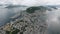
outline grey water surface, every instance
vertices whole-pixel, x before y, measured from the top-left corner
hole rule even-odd
[[[48,34],[60,34],[60,7],[58,10],[54,10],[49,12],[48,15]]]
[[[17,12],[21,11],[21,7],[9,8],[1,8],[0,6],[0,26],[1,26],[9,22],[10,22],[11,18],[10,17],[14,16]]]

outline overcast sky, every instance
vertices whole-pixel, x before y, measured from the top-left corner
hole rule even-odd
[[[9,3],[18,4],[31,6],[36,5],[59,5],[60,4],[60,0],[0,0],[0,3]]]

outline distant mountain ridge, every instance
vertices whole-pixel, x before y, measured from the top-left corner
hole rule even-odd
[[[1,7],[8,8],[19,7],[28,7],[24,5],[19,5],[7,4],[0,4]]]
[[[19,5],[7,4],[0,4],[1,7],[8,8],[19,7],[31,7],[29,6],[23,5]],[[60,5],[43,5],[44,7],[53,8],[55,9],[60,8]],[[42,6],[41,4],[40,6]]]

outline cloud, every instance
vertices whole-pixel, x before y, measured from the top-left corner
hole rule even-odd
[[[38,5],[56,5],[60,4],[60,0],[3,0],[5,1],[1,0],[0,1],[4,3],[5,2],[6,3],[10,2],[14,4],[18,4],[31,6]]]
[[[60,4],[60,0],[15,0],[12,2],[16,1],[17,4],[26,5],[30,6],[39,5],[56,5]]]

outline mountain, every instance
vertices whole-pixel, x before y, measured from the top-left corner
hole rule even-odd
[[[27,33],[34,34],[40,34],[38,33],[43,34],[43,33],[46,34],[47,30],[47,24],[46,20],[47,16],[46,14],[46,10],[44,6],[35,6],[37,7],[33,6],[35,7],[29,7],[25,10],[22,11],[11,17],[12,21],[11,19],[10,23],[8,23],[2,27],[0,29],[3,33],[4,34],[7,33],[5,34],[11,34],[9,33],[13,34],[11,33],[20,34],[29,34]],[[33,12],[32,13],[32,11],[33,11]],[[3,29],[2,30],[2,28],[3,28]],[[18,30],[18,31],[17,32],[17,30]],[[2,33],[1,32],[1,34],[2,34]],[[5,33],[4,33],[4,32],[5,32]]]
[[[59,8],[60,8],[60,5],[42,5],[44,6],[52,8],[56,8],[54,9]]]
[[[31,6],[31,7],[26,8],[26,10],[23,10],[21,12],[16,13],[17,14],[11,17],[10,16],[11,20],[10,20],[10,23],[6,23],[4,26],[0,27],[0,34],[2,34],[3,31],[3,34],[7,33],[6,34],[10,34],[11,33],[11,34],[47,34],[48,33],[47,30],[48,30],[48,23],[47,23],[47,18],[49,18],[47,17],[47,11],[49,12],[49,11],[52,11],[52,10],[57,10],[57,9],[55,9],[56,7],[53,6]],[[10,5],[8,7],[5,8],[10,8]],[[17,7],[15,5],[13,7]],[[11,7],[12,8],[12,7]]]
[[[26,7],[28,6],[20,5],[8,5],[4,8],[9,8],[20,7]]]
[[[7,4],[0,4],[0,7],[9,8],[20,7],[28,7],[24,5],[19,5]]]

